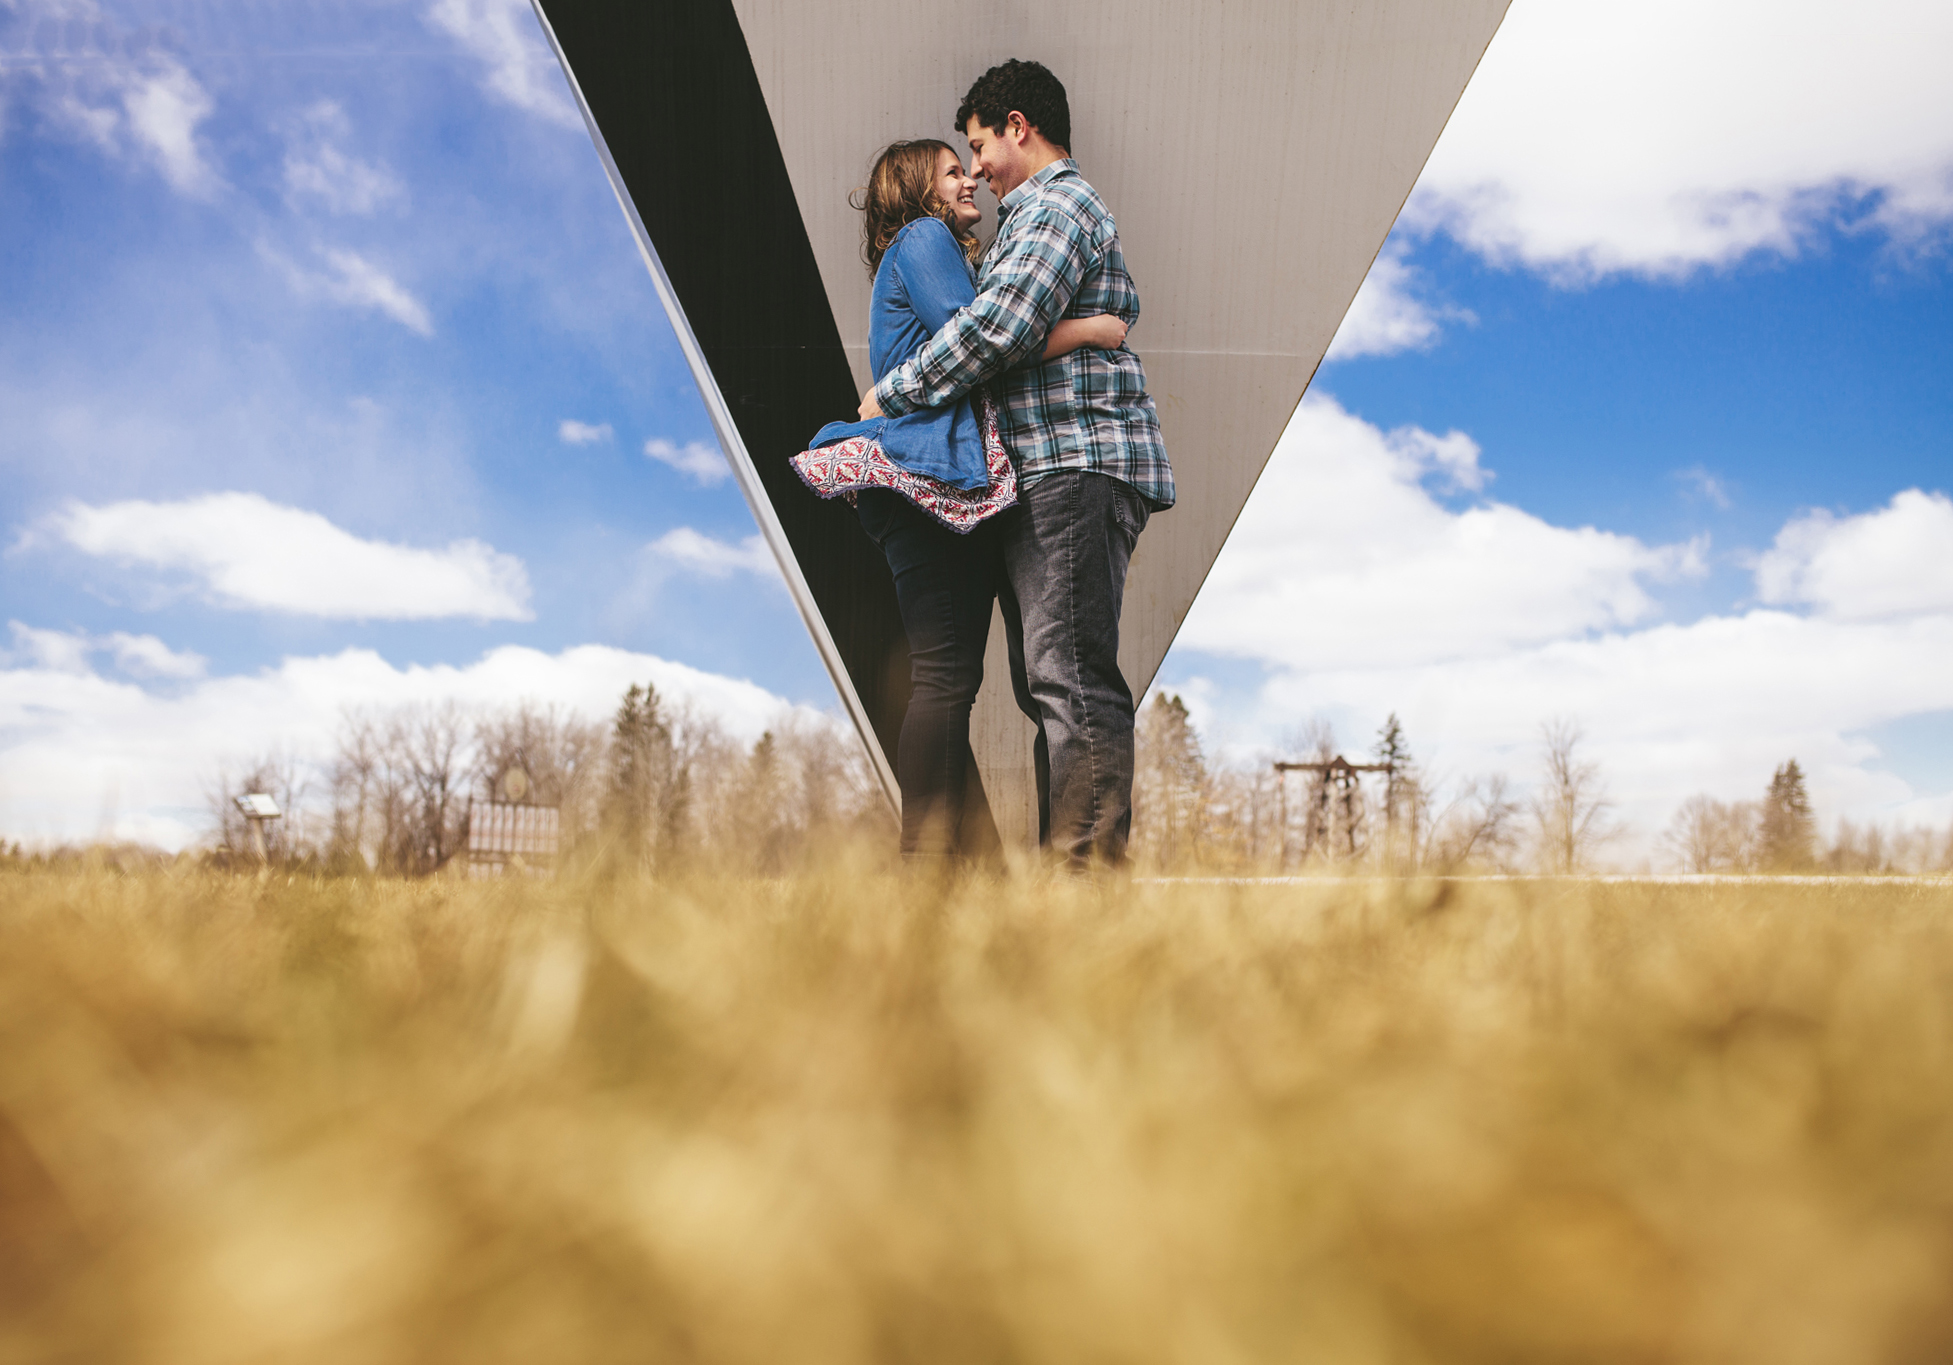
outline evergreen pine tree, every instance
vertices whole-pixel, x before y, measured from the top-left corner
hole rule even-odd
[[[652,685],[632,685],[625,693],[614,720],[610,744],[609,783],[604,815],[621,848],[640,858],[652,857],[659,834],[665,834],[663,816],[670,783],[673,753],[671,731],[663,719],[661,703]]]
[[[1815,828],[1803,772],[1794,757],[1776,770],[1764,799],[1759,831],[1760,861],[1766,870],[1787,871],[1809,867],[1814,859]]]
[[[779,871],[791,831],[784,767],[779,743],[771,729],[763,733],[746,760],[744,779],[740,786],[734,824],[740,835],[740,853],[761,871]]]
[[[1373,753],[1376,762],[1388,765],[1384,802],[1387,849],[1386,856],[1391,863],[1399,863],[1414,857],[1419,843],[1417,783],[1413,760],[1404,729],[1393,711],[1380,731]]]

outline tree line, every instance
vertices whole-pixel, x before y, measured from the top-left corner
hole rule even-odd
[[[1362,775],[1324,771],[1338,752],[1328,724],[1315,722],[1287,747],[1318,766],[1306,775],[1277,773],[1270,759],[1232,763],[1208,757],[1182,698],[1158,692],[1139,717],[1133,828],[1134,855],[1150,867],[1231,870],[1365,867],[1402,873],[1469,870],[1574,874],[1595,870],[1625,834],[1598,764],[1587,756],[1580,727],[1562,719],[1541,726],[1534,783],[1522,794],[1503,772],[1445,779],[1419,766],[1398,717],[1390,715],[1364,760],[1385,772]],[[1800,765],[1793,759],[1778,767],[1757,800],[1724,802],[1702,794],[1686,800],[1659,841],[1668,861],[1693,873],[1924,872],[1953,870],[1953,829],[1888,830],[1841,820],[1831,841],[1820,839]]]
[[[271,794],[286,814],[265,829],[271,860],[333,874],[431,875],[463,865],[471,809],[479,802],[499,801],[555,808],[559,831],[559,861],[655,868],[704,857],[719,866],[765,872],[786,871],[816,842],[892,828],[875,776],[855,743],[821,723],[790,718],[745,746],[715,721],[669,702],[646,683],[629,687],[607,726],[552,706],[528,703],[481,713],[449,701],[346,714],[329,761],[310,765],[291,755],[271,755],[214,783],[209,794],[212,856],[219,862],[254,863],[258,855],[234,798],[252,790]]]
[[[803,863],[813,850],[856,837],[893,848],[893,823],[873,771],[855,738],[829,722],[789,719],[747,745],[712,720],[668,701],[647,684],[628,688],[607,724],[536,702],[476,712],[449,701],[346,714],[328,759],[273,754],[210,784],[207,856],[221,865],[255,865],[258,854],[234,797],[253,790],[271,794],[287,814],[264,830],[273,863],[331,874],[432,875],[462,866],[471,802],[518,800],[558,811],[562,862],[656,869],[699,859],[724,868],[783,873]],[[1139,716],[1132,850],[1142,869],[1252,871],[1361,868],[1402,873],[1467,870],[1575,874],[1598,869],[1626,832],[1578,726],[1560,720],[1541,726],[1532,785],[1523,788],[1506,774],[1436,775],[1416,760],[1399,718],[1390,716],[1361,760],[1380,772],[1330,772],[1339,748],[1328,724],[1315,721],[1283,746],[1314,770],[1280,775],[1267,758],[1245,763],[1209,755],[1181,697],[1157,693]],[[1657,843],[1666,865],[1696,873],[1860,873],[1953,871],[1953,831],[1839,822],[1828,840],[1817,829],[1802,768],[1793,758],[1778,767],[1755,800],[1726,801],[1700,794],[1684,801]],[[149,866],[158,851],[116,844],[116,865]],[[17,845],[0,859],[27,859]]]

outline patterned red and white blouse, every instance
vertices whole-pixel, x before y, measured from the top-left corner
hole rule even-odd
[[[965,490],[933,478],[910,472],[891,460],[874,437],[860,435],[817,449],[804,451],[791,457],[792,466],[809,488],[824,498],[853,495],[863,489],[884,488],[900,493],[953,531],[966,534],[984,520],[1017,503],[1017,475],[999,436],[996,410],[987,394],[980,394],[977,406],[989,481],[988,488]]]

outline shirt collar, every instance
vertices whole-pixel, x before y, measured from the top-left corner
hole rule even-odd
[[[1068,173],[1076,173],[1075,162],[1070,158],[1061,158],[1034,174],[999,201],[1000,215],[1006,215],[1058,177]]]

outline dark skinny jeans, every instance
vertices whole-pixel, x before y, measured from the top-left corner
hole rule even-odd
[[[902,852],[909,856],[938,857],[960,853],[966,784],[972,762],[969,739],[971,709],[980,686],[998,573],[991,527],[983,524],[965,536],[950,530],[895,492],[871,488],[856,495],[861,526],[887,557],[910,650],[912,690],[899,741],[896,771],[903,798]]]
[[[1123,864],[1129,836],[1134,765],[1134,701],[1118,660],[1120,619],[1130,558],[1150,515],[1146,503],[1130,485],[1093,471],[1061,470],[1022,488],[1018,505],[995,518],[1002,570],[1000,603],[1005,618],[1014,691],[1020,708],[1037,726],[1034,754],[1041,844],[1073,867]]]

